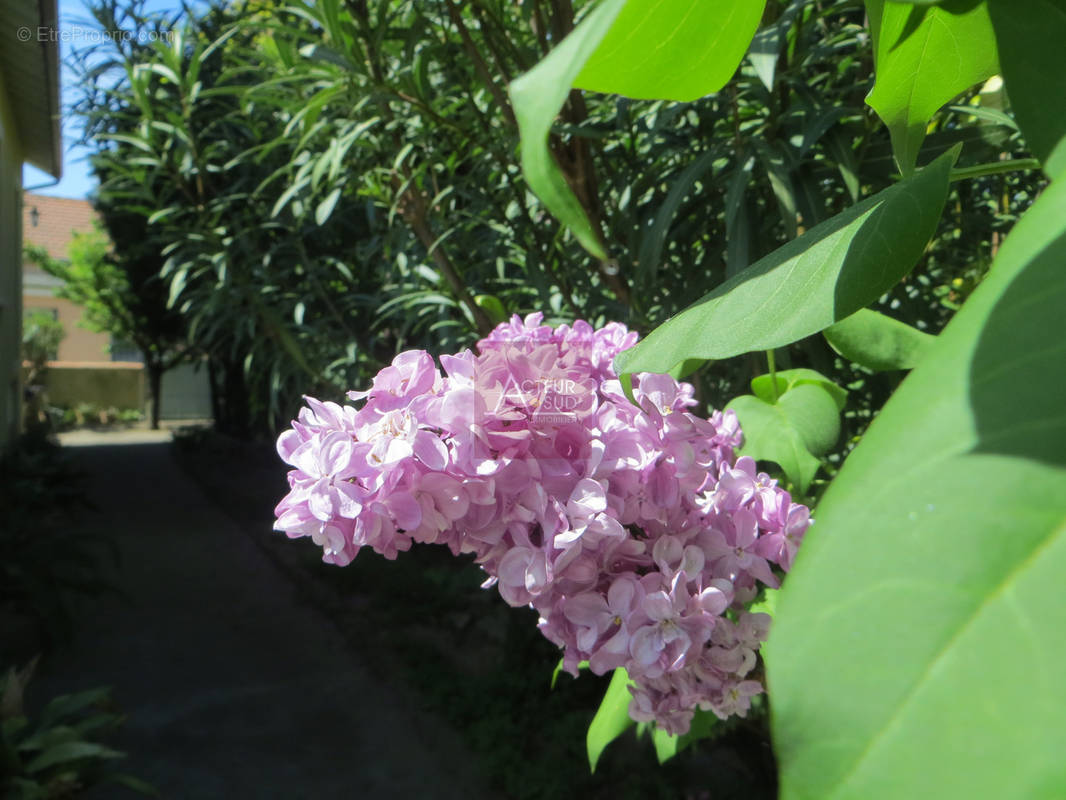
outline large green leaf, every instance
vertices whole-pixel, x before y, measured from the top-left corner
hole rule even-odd
[[[865,307],[898,282],[916,264],[935,229],[946,198],[949,174],[958,150],[946,153],[923,170],[819,225],[734,276],[694,304],[659,327],[635,347],[619,354],[615,363],[619,374],[647,371],[664,372],[687,358],[722,359],[750,351],[777,348],[818,332]]]
[[[583,246],[599,258],[607,257],[598,235],[549,151],[548,138],[552,124],[573,87],[640,98],[692,100],[720,89],[732,77],[757,27],[766,0],[606,0],[592,10],[568,36],[531,70],[511,83],[509,91],[522,138],[521,161],[528,183],[548,209],[572,230]]]
[[[775,742],[785,798],[1058,798],[1065,797],[1066,685],[1061,676],[1066,656],[1066,604],[1061,586],[1066,566],[1066,321],[1066,180],[1051,186],[1009,235],[986,279],[881,412],[818,506],[815,523],[780,596],[767,656]]]
[[[986,4],[975,0],[950,0],[936,6],[866,0],[875,47],[876,83],[867,100],[889,127],[897,163],[905,176],[913,171],[929,120],[938,110],[955,96],[995,73],[997,69],[996,45]]]
[[[827,329],[822,333],[834,350],[842,356],[873,371],[912,369],[935,338],[911,326],[870,309],[863,309]]]
[[[1030,149],[1045,165],[1047,174],[1056,175],[1066,170],[1066,104],[1061,101],[1066,95],[1066,0],[989,0],[989,6],[1002,66],[1002,70],[1012,108]]]

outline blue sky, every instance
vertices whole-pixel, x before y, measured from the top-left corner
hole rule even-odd
[[[88,40],[91,27],[87,22],[89,16],[81,0],[59,0],[60,29],[63,33],[60,39],[61,57],[61,81],[63,126],[63,177],[57,185],[53,176],[26,164],[23,169],[23,188],[43,195],[81,199],[87,197],[96,187],[96,183],[89,173],[86,148],[74,146],[80,134],[75,122],[67,112],[67,107],[73,96],[73,77],[65,62],[72,46],[77,47],[80,39]],[[152,12],[172,12],[181,6],[180,0],[150,0],[146,4],[146,10]]]

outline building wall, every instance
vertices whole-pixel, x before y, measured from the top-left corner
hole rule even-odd
[[[21,215],[20,210],[22,149],[17,138],[15,121],[3,75],[0,71],[0,451],[14,437],[18,430],[21,407],[20,368],[21,316]]]
[[[22,299],[24,314],[37,309],[54,312],[54,315],[64,327],[65,335],[59,346],[58,360],[68,362],[102,362],[112,360],[109,350],[110,336],[104,333],[95,333],[78,325],[83,316],[83,308],[67,300],[55,297],[49,294],[43,295],[27,291],[23,295]]]
[[[81,309],[69,301],[55,298],[55,290],[62,286],[62,281],[46,273],[33,263],[24,263],[22,300],[25,311],[38,308],[55,311],[57,317],[64,327],[66,335],[59,348],[58,361],[91,362],[109,361],[111,357],[109,351],[110,335],[90,332],[79,325],[83,315]],[[26,192],[22,201],[22,233],[25,244],[43,247],[51,258],[62,261],[69,259],[69,246],[74,233],[86,233],[93,230],[96,215],[89,202],[84,200],[52,197]]]

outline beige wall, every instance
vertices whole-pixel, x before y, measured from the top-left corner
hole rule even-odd
[[[21,316],[21,214],[20,210],[22,149],[17,138],[15,124],[8,93],[0,73],[0,450],[13,438],[18,429],[21,410],[20,366]]]
[[[110,338],[108,334],[92,332],[79,325],[83,315],[83,309],[68,300],[53,297],[24,294],[22,300],[24,312],[39,309],[55,311],[58,319],[64,328],[65,336],[59,346],[58,361],[83,362],[93,362],[110,361],[111,357],[109,352]]]

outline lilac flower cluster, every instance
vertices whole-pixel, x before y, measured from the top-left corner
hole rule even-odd
[[[762,586],[778,587],[773,565],[787,571],[810,520],[808,512],[746,458],[734,459],[742,435],[733,412],[715,412],[708,421],[688,412],[695,404],[692,387],[661,374],[634,375],[635,406],[627,400],[611,365],[614,355],[635,343],[637,336],[614,322],[596,331],[585,321],[552,329],[535,314],[500,325],[472,351],[440,358],[443,374],[425,351],[404,352],[376,376],[369,391],[348,393],[362,408],[307,399],[308,406],[278,440],[279,455],[295,469],[289,473],[290,492],[277,507],[277,528],[291,537],[309,536],[323,548],[325,561],[344,566],[365,546],[391,559],[416,542],[446,544],[455,554],[472,553],[509,605],[531,605],[540,613],[540,631],[563,650],[563,667],[574,675],[584,660],[597,675],[624,666],[633,682],[630,715],[678,734],[687,731],[696,707],[724,716],[745,713],[762,685],[755,677],[756,653],[768,632],[769,616],[745,610]]]

